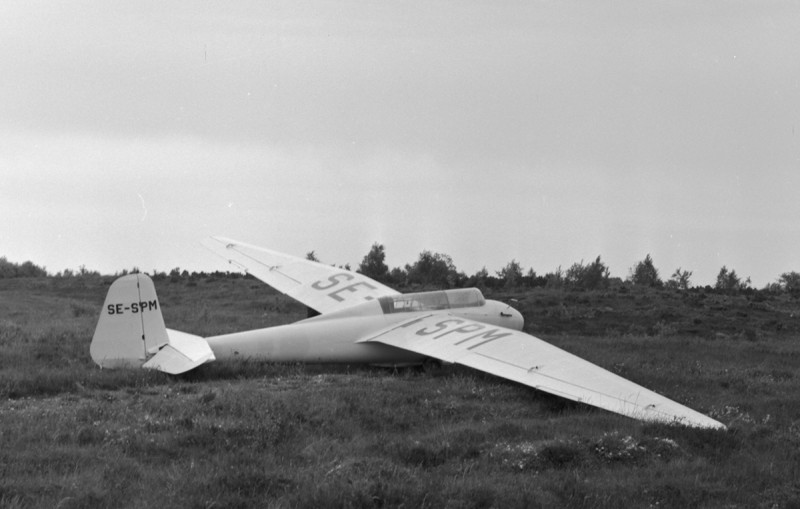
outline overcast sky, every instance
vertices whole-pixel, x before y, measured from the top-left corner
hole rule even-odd
[[[82,265],[109,274],[124,268],[214,270],[227,267],[198,243],[208,235],[222,235],[301,256],[313,249],[324,262],[356,266],[374,242],[384,243],[390,267],[413,262],[424,249],[448,254],[464,272],[495,271],[513,259],[541,274],[601,255],[615,276],[623,277],[649,253],[665,279],[678,267],[694,271],[693,284],[712,283],[723,264],[760,287],[800,267],[800,6],[792,1],[670,1],[370,2],[30,1],[3,0],[0,13],[0,255],[18,263],[29,259],[53,272]]]

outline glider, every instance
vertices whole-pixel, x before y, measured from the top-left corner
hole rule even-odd
[[[293,324],[203,338],[166,328],[153,283],[146,274],[130,274],[117,279],[109,289],[90,348],[92,358],[101,368],[145,367],[176,375],[217,359],[256,358],[277,362],[364,363],[395,366],[419,364],[431,359],[468,366],[552,394],[645,421],[673,423],[706,428],[726,428],[721,423],[522,331],[524,320],[518,311],[502,302],[485,299],[480,290],[473,288],[402,294],[363,275],[346,270],[216,236],[203,244],[237,268],[244,271],[320,313]]]

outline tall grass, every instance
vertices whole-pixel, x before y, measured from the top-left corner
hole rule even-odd
[[[794,400],[800,386],[797,368],[800,344],[792,335],[763,336],[754,341],[741,334],[720,339],[713,335],[546,335],[551,342],[730,424],[729,431],[712,431],[643,423],[541,393],[507,381],[452,365],[434,374],[344,366],[273,365],[261,362],[212,363],[178,378],[141,370],[99,370],[89,358],[88,347],[98,311],[107,287],[101,279],[95,288],[0,287],[0,303],[7,312],[0,320],[0,507],[711,507],[798,507],[800,498],[800,409]],[[189,286],[165,281],[158,287],[168,326],[201,334],[211,330],[263,326],[304,316],[305,309],[245,281],[214,281]]]

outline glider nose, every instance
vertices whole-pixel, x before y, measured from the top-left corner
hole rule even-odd
[[[524,325],[524,319],[521,313],[517,310],[512,308],[512,313],[513,315],[512,320],[514,325],[513,328],[517,330],[522,330]]]
[[[524,319],[520,312],[514,308],[509,305],[501,312],[501,316],[508,320],[503,325],[511,329],[521,331],[523,327],[524,323]]]

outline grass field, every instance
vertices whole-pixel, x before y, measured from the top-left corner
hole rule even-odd
[[[800,303],[784,295],[615,290],[600,292],[538,291],[491,296],[517,298],[529,332],[728,424],[727,432],[647,424],[556,398],[498,378],[450,365],[432,374],[354,366],[297,366],[247,362],[213,363],[178,378],[140,370],[98,370],[87,351],[110,278],[88,277],[0,280],[0,507],[757,507],[800,508]],[[203,336],[291,322],[304,317],[305,309],[252,280],[221,278],[156,282],[167,326]]]

